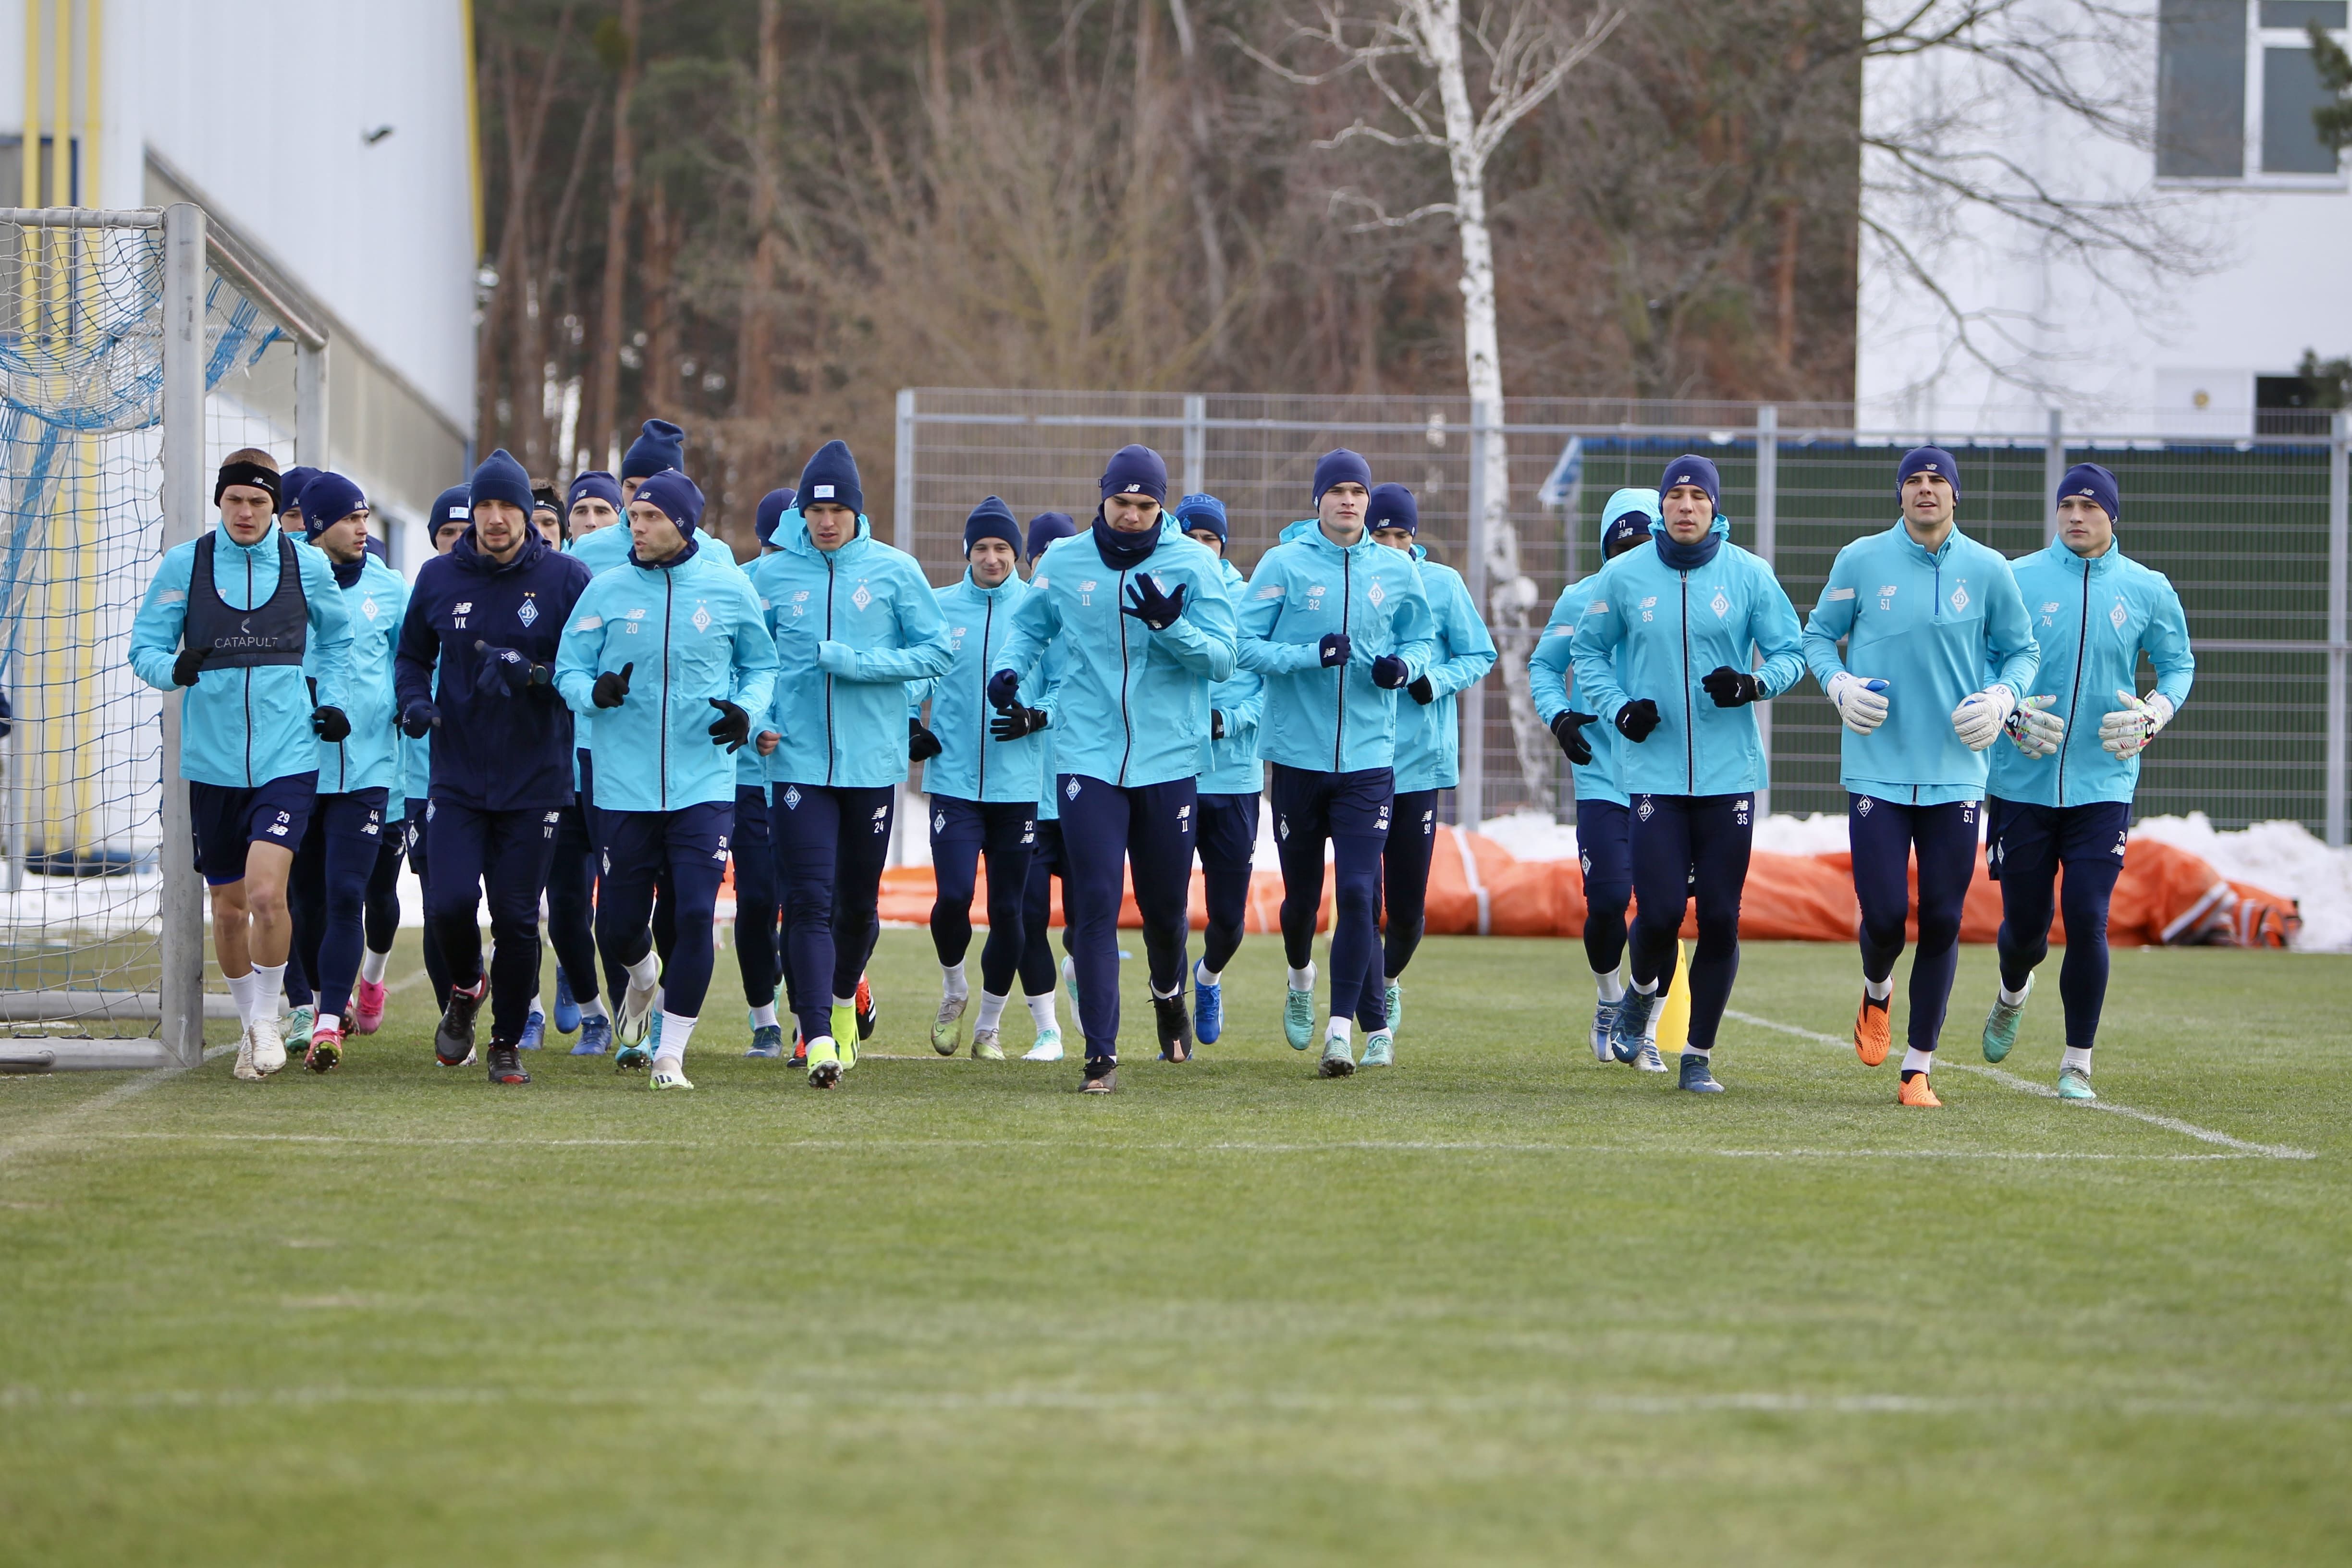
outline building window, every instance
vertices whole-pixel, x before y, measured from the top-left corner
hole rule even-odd
[[[2256,376],[2255,435],[2324,437],[2331,433],[2333,414],[2318,387],[2299,374]]]
[[[2321,142],[2311,115],[2330,100],[2321,84],[2309,48],[2307,28],[2315,25],[2343,37],[2352,0],[2160,0],[2158,16],[2158,58],[2157,172],[2160,177],[2210,181],[2283,177],[2291,184],[2337,183],[2338,155]]]

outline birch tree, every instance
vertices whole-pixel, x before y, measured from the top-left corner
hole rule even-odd
[[[1371,91],[1376,116],[1360,117],[1318,146],[1332,149],[1358,141],[1443,157],[1450,196],[1397,215],[1379,195],[1352,187],[1333,193],[1334,210],[1353,213],[1359,228],[1402,226],[1442,216],[1452,220],[1459,241],[1466,388],[1474,413],[1471,455],[1482,509],[1471,526],[1482,542],[1488,625],[1497,643],[1517,756],[1528,795],[1543,798],[1552,772],[1552,742],[1534,711],[1525,658],[1537,629],[1538,585],[1522,569],[1517,531],[1510,517],[1507,441],[1501,428],[1505,396],[1497,323],[1494,251],[1486,192],[1487,166],[1515,126],[1556,92],[1574,68],[1598,48],[1625,16],[1624,6],[1603,2],[1576,8],[1541,0],[1508,0],[1477,5],[1466,18],[1461,0],[1399,0],[1368,16],[1353,16],[1328,0],[1311,20],[1294,20],[1282,56],[1323,58],[1322,69],[1303,68],[1236,40],[1244,52],[1290,82],[1307,88],[1359,76]]]

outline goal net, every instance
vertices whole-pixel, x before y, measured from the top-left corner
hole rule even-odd
[[[184,206],[163,213],[0,211],[0,693],[7,732],[0,738],[0,1068],[20,1070],[189,1059],[202,1046],[204,932],[176,756],[176,701],[137,680],[128,658],[131,623],[165,548],[210,524],[205,478],[228,450],[252,444],[291,462],[296,346],[252,298],[203,263],[203,216]],[[168,419],[176,384],[183,410]]]

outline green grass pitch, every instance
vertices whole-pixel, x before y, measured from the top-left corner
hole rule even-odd
[[[1703,1100],[1590,1058],[1581,948],[1569,942],[1433,939],[1410,972],[1398,1068],[1331,1084],[1280,1043],[1278,942],[1253,937],[1229,979],[1229,1037],[1183,1068],[1153,1062],[1139,962],[1125,965],[1129,1048],[1117,1097],[1080,1098],[1077,1067],[940,1061],[927,1048],[938,976],[922,933],[890,931],[875,961],[883,1031],[840,1091],[814,1093],[782,1063],[747,1061],[730,952],[688,1065],[698,1091],[657,1097],[604,1061],[540,1052],[526,1090],[429,1063],[430,993],[413,984],[341,1071],[238,1085],[225,1057],[173,1079],[89,1076],[0,1081],[0,1563],[2319,1563],[2352,1559],[2351,1076],[2343,1068],[2352,959],[2236,952],[2118,952],[2095,1081],[2116,1115],[2027,1092],[2054,1081],[2060,1029],[2053,961],[2003,1079],[1972,1071],[1992,955],[1965,951],[1934,1114],[1895,1107],[1895,1062],[1870,1072],[1832,1042],[1849,1026],[1857,968],[1846,948],[1749,945],[1717,1064],[1730,1093]]]

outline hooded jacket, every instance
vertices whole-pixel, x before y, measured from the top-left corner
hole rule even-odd
[[[860,513],[853,536],[830,553],[814,545],[804,519],[788,512],[774,535],[782,548],[754,562],[749,573],[774,642],[778,668],[770,725],[782,736],[767,775],[776,783],[863,788],[902,784],[908,775],[906,683],[944,674],[954,658],[932,589],[913,558],[872,538],[869,521]]]
[[[2056,698],[2050,710],[2066,720],[2067,730],[2055,757],[2030,758],[2004,741],[1990,748],[1988,793],[2010,801],[2054,806],[2132,800],[2142,758],[2119,758],[2105,751],[2099,737],[2100,720],[2118,704],[2116,690],[2135,690],[2137,657],[2145,649],[2157,674],[2156,689],[2178,710],[2187,701],[2196,668],[2179,595],[2164,575],[2124,555],[2119,541],[2088,562],[2057,542],[2012,563],[2016,583],[2026,605],[2039,650],[2036,692]]]
[[[1536,710],[1548,727],[1565,710],[1591,711],[1571,700],[1567,683],[1572,668],[1572,636],[1591,598],[1596,572],[1564,589],[1529,657],[1530,693]],[[1592,751],[1592,763],[1571,766],[1576,799],[1630,804],[1622,779],[1622,757],[1627,743],[1607,715],[1600,722],[1584,725],[1580,732]],[[1597,535],[1603,552],[1613,522],[1632,510],[1654,522],[1660,517],[1655,490],[1627,487],[1613,494],[1605,507]]]
[[[281,565],[290,559],[304,607],[303,662],[202,669],[182,701],[180,775],[184,780],[232,787],[254,787],[274,779],[309,773],[318,765],[319,745],[310,717],[320,705],[348,709],[351,626],[348,610],[326,557],[270,527],[254,545],[238,545],[222,521],[210,532],[212,590],[229,611],[257,611],[269,605],[280,588]],[[173,672],[185,629],[200,539],[178,544],[164,553],[133,622],[129,642],[131,669],[145,684],[166,692],[175,689]]]
[[[998,667],[1029,677],[1049,647],[1059,647],[1062,667],[1047,675],[1044,689],[1057,775],[1081,775],[1127,788],[1198,777],[1208,731],[1209,689],[1234,670],[1234,615],[1215,555],[1181,534],[1173,517],[1164,515],[1157,542],[1139,565],[1121,569],[1105,563],[1092,529],[1052,544],[1038,563]],[[1124,612],[1131,584],[1147,573],[1165,595],[1184,589],[1182,613],[1166,629],[1156,632]]]
[[[1264,765],[1258,754],[1259,731],[1263,714],[1265,679],[1260,674],[1237,665],[1231,676],[1210,688],[1209,705],[1213,712],[1224,715],[1224,737],[1209,740],[1197,792],[1202,795],[1260,795],[1265,788]],[[1247,585],[1244,574],[1228,560],[1220,559],[1221,577],[1228,595],[1238,604]]]
[[[1456,694],[1481,680],[1496,662],[1497,651],[1460,574],[1451,567],[1427,560],[1425,548],[1416,543],[1409,552],[1420,575],[1435,628],[1433,658],[1425,672],[1435,700],[1424,706],[1406,692],[1399,694],[1395,765],[1395,793],[1454,788],[1459,783],[1460,727]]]
[[[1655,702],[1662,722],[1643,742],[1621,748],[1622,782],[1629,795],[1713,796],[1754,791],[1769,782],[1754,704],[1719,708],[1701,685],[1706,676],[1722,666],[1756,674],[1768,699],[1788,690],[1804,673],[1799,624],[1788,596],[1765,561],[1728,542],[1728,521],[1717,515],[1709,532],[1717,542],[1712,560],[1686,570],[1670,564],[1659,545],[1668,538],[1663,521],[1652,523],[1652,545],[1630,549],[1607,563],[1591,582],[1590,596],[1570,640],[1574,674],[1580,696],[1608,726],[1628,702],[1643,698]],[[1754,648],[1764,654],[1762,668],[1752,667]]]
[[[579,600],[566,626],[555,668],[557,688],[575,714],[595,714],[593,806],[607,811],[665,812],[693,805],[733,803],[738,754],[712,743],[709,727],[721,716],[712,700],[728,700],[743,709],[756,735],[772,701],[776,658],[763,614],[743,573],[699,537],[666,563],[645,565],[632,553],[622,565],[595,576]],[[593,693],[598,676],[630,667],[630,689],[619,708],[596,709]]]
[[[924,763],[925,793],[968,801],[1034,804],[1041,794],[1045,745],[1043,731],[1011,742],[997,742],[989,730],[996,713],[984,694],[1002,648],[1013,635],[1014,612],[1033,590],[1015,572],[992,589],[978,585],[968,570],[958,583],[934,591],[954,659],[945,675],[908,687],[910,710],[928,699],[930,704],[929,728],[941,742],[942,752]],[[1020,700],[1029,707],[1045,708],[1041,681],[1024,680]]]
[[[1840,551],[1802,637],[1806,661],[1824,689],[1839,671],[1890,682],[1888,717],[1866,737],[1841,728],[1841,783],[1849,792],[1907,805],[1938,805],[1982,797],[1988,773],[1987,754],[1970,751],[1954,732],[1951,714],[1966,697],[1992,684],[2005,685],[2020,700],[2032,691],[2040,654],[2010,563],[1997,552],[1952,530],[1937,552],[1925,550],[1899,520],[1891,529],[1852,541]]]
[[[394,661],[409,591],[406,583],[374,556],[363,553],[352,585],[339,588],[352,628],[345,710],[352,733],[341,742],[317,742],[320,795],[380,787],[387,789],[387,808],[396,805],[405,790],[394,680]],[[306,657],[306,670],[315,675],[315,662]]]
[[[1394,654],[1405,661],[1408,681],[1425,673],[1434,655],[1435,627],[1419,570],[1408,556],[1363,534],[1355,544],[1342,547],[1325,536],[1317,520],[1307,519],[1287,525],[1251,574],[1240,611],[1240,663],[1266,678],[1259,752],[1267,761],[1308,771],[1342,773],[1394,766],[1401,689],[1383,689],[1373,682],[1371,666],[1378,658]],[[1349,636],[1352,651],[1347,664],[1327,668],[1320,664],[1320,639],[1336,631]]]
[[[431,735],[430,796],[488,812],[559,808],[575,803],[572,714],[551,685],[511,697],[487,667],[502,648],[551,668],[557,659],[562,629],[591,578],[587,565],[547,544],[535,529],[528,529],[518,554],[503,565],[480,550],[470,527],[448,552],[425,563],[418,573],[404,617],[394,668],[399,710],[423,700],[436,705],[442,723]]]

